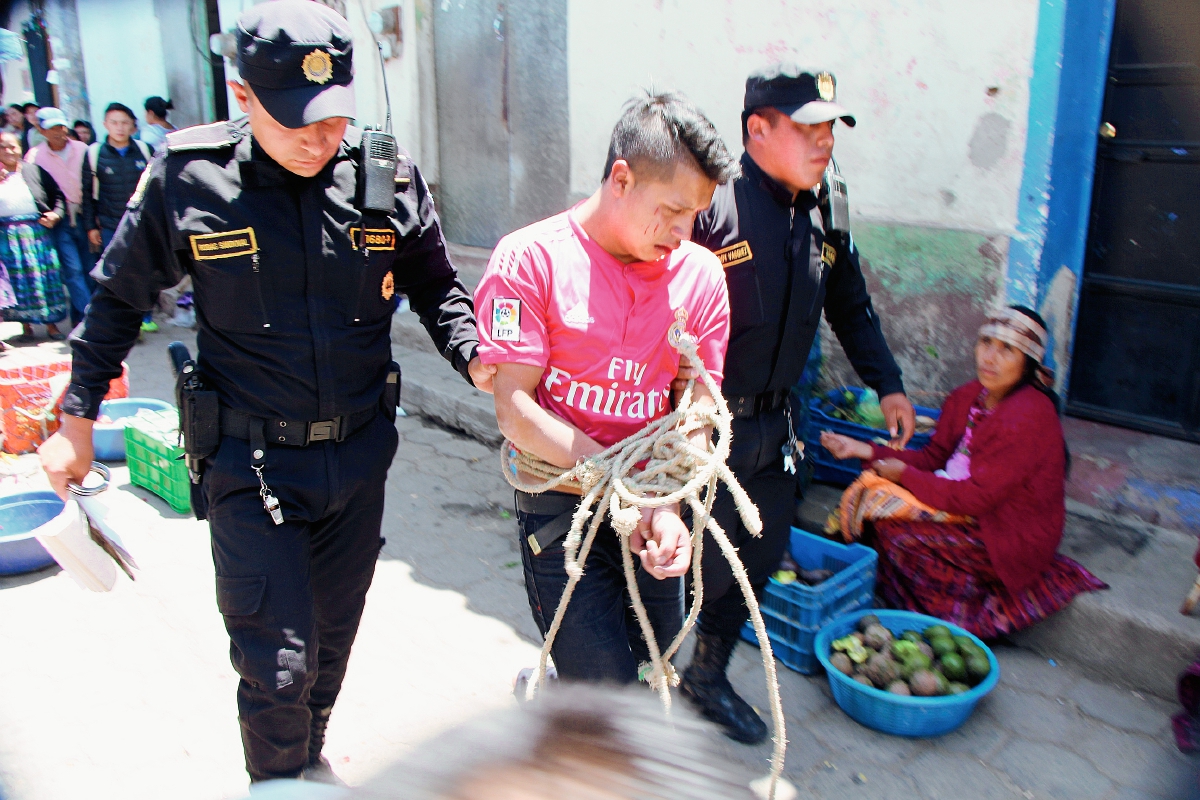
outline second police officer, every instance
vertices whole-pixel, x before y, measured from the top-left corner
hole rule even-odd
[[[788,404],[790,389],[799,381],[820,323],[822,310],[860,378],[877,392],[896,445],[908,443],[916,419],[871,302],[852,240],[832,234],[817,193],[832,155],[836,119],[854,127],[855,119],[835,99],[835,80],[829,72],[808,72],[779,64],[747,78],[742,119],[743,143],[742,178],[717,188],[710,208],[696,218],[692,240],[715,251],[724,266],[731,307],[731,330],[722,389],[734,417],[729,465],[762,514],[762,538],[753,538],[742,525],[729,492],[720,492],[712,513],[733,541],[758,595],[785,553],[794,507],[795,465],[799,457]],[[752,707],[734,692],[725,672],[749,610],[715,542],[704,548],[704,601],[693,660],[682,676],[681,690],[706,717],[724,727],[730,737],[750,744],[766,738],[767,727]]]
[[[346,21],[326,7],[308,0],[279,0],[254,6],[237,22],[239,82],[229,84],[248,118],[173,132],[135,194],[97,273],[100,286],[82,326],[72,337],[73,367],[62,429],[40,449],[44,466],[58,494],[86,475],[92,458],[91,431],[100,400],[137,336],[143,314],[160,292],[190,274],[195,286],[200,374],[219,405],[219,447],[205,460],[196,511],[210,520],[217,600],[231,640],[231,659],[241,678],[236,697],[247,769],[253,781],[300,776],[332,780],[322,749],[326,724],[340,688],[380,548],[385,478],[397,446],[395,378],[390,352],[390,321],[400,292],[407,294],[441,353],[464,377],[488,387],[487,373],[479,369],[472,303],[449,260],[432,199],[416,167],[402,154],[382,194],[387,213],[365,213],[356,199],[361,133],[347,124],[355,116],[351,35]]]

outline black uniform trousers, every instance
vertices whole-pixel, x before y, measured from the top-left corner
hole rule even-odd
[[[735,419],[732,423],[732,444],[728,465],[759,511],[763,525],[762,536],[755,537],[746,529],[737,511],[732,495],[721,484],[713,508],[713,517],[730,538],[747,572],[756,597],[760,598],[769,577],[777,568],[788,544],[794,509],[796,478],[784,469],[782,448],[788,440],[786,413],[782,408],[746,419]],[[735,638],[749,614],[745,599],[728,563],[710,532],[706,530],[702,563],[704,592],[702,610],[697,625],[702,633],[728,639]]]
[[[386,475],[399,440],[394,425],[381,413],[342,442],[322,441],[304,447],[268,446],[263,477],[280,501],[286,522],[276,527],[263,507],[258,479],[252,469],[249,442],[223,435],[218,452],[209,460],[204,479],[216,576],[217,601],[231,640],[231,661],[241,678],[237,698],[247,769],[253,781],[296,777],[307,762],[312,713],[328,713],[340,690],[380,548]]]

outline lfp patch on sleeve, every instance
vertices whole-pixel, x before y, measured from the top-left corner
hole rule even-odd
[[[715,251],[723,267],[727,268],[750,260],[754,257],[747,241],[743,240],[725,248]]]
[[[521,300],[515,299],[496,297],[493,301],[492,327],[491,338],[495,341],[507,341],[516,342],[520,340],[520,318]]]
[[[189,237],[193,256],[197,260],[219,259],[252,254],[258,251],[254,229],[249,227],[235,231],[193,235]]]

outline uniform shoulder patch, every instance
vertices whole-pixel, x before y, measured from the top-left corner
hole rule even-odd
[[[187,151],[210,149],[218,149],[234,145],[240,137],[240,131],[236,132],[231,124],[225,120],[211,124],[194,126],[171,132],[166,135],[167,150],[171,153]]]
[[[747,240],[743,240],[734,244],[716,251],[715,254],[720,260],[723,267],[725,268],[751,260],[753,255]]]
[[[821,261],[832,268],[836,260],[837,252],[836,248],[827,242],[823,242],[822,245]]]

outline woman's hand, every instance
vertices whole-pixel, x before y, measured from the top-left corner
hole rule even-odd
[[[820,434],[820,442],[836,459],[843,460],[854,458],[865,460],[869,459],[873,456],[874,451],[871,445],[840,434],[825,431]]]
[[[98,248],[102,247],[102,235],[100,229],[91,229],[87,234],[90,245],[94,248]]]
[[[630,537],[630,548],[638,554],[643,567],[650,575],[659,580],[683,576],[690,565],[692,556],[691,533],[680,517],[678,504],[670,506],[643,510],[641,521]]]
[[[890,481],[898,483],[907,466],[902,460],[892,458],[892,459],[877,460],[871,463],[871,469],[878,475]]]
[[[52,229],[62,218],[55,212],[51,211],[44,214],[38,220],[41,225],[48,229]]]

